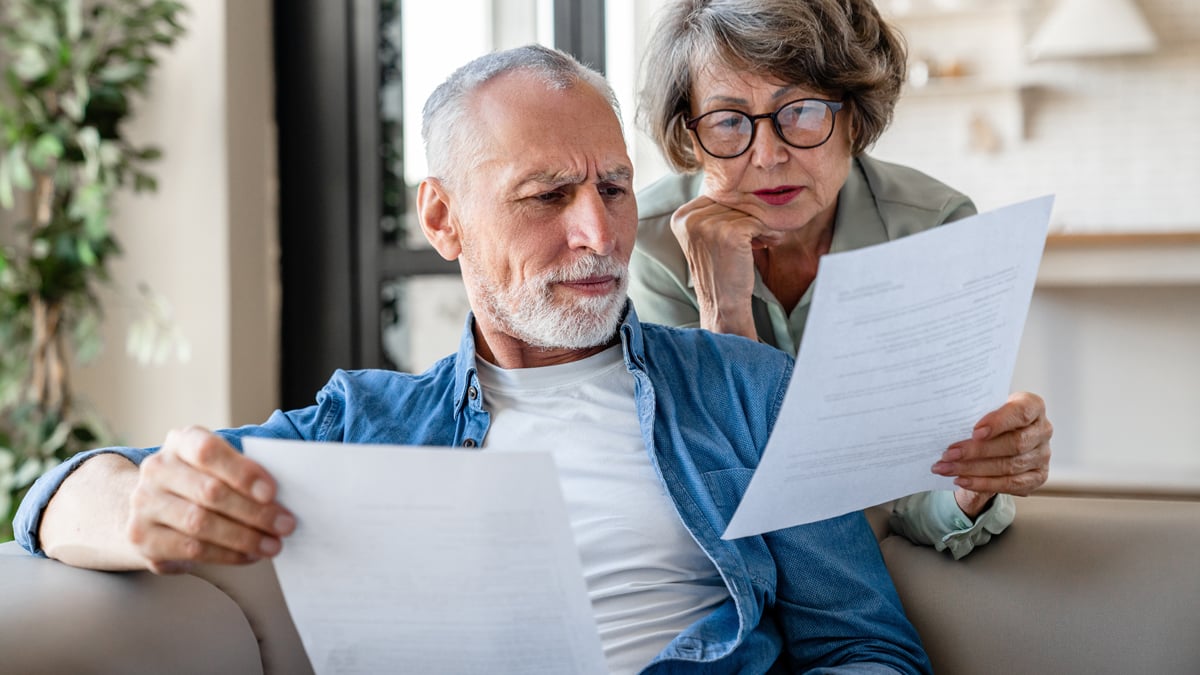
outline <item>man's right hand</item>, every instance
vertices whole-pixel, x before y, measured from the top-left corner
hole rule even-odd
[[[219,436],[198,426],[169,432],[161,449],[142,461],[136,486],[130,497],[127,536],[148,569],[158,574],[187,572],[194,562],[242,564],[277,555],[281,548],[281,538],[295,529],[295,517],[275,501],[276,483],[266,470],[236,450]]]

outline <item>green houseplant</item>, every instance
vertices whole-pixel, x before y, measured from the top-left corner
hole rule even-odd
[[[182,34],[183,3],[167,0],[4,0],[0,9],[0,58],[4,79],[0,86],[0,208],[0,342],[0,516],[0,542],[11,537],[11,519],[16,503],[37,476],[80,449],[106,439],[103,425],[73,400],[69,375],[72,363],[85,360],[100,347],[96,331],[101,311],[97,290],[107,280],[110,261],[121,252],[110,224],[113,197],[120,189],[153,190],[157,184],[143,166],[160,155],[154,147],[136,147],[123,135],[121,123],[129,116],[135,96],[145,91],[159,50],[170,47]]]

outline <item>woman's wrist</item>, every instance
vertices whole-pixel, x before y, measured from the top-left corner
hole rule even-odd
[[[997,493],[989,493],[977,492],[963,488],[957,488],[954,493],[955,501],[964,514],[973,520],[990,507],[992,501],[995,497]]]
[[[735,316],[719,311],[707,311],[701,310],[701,327],[716,333],[740,335],[752,339],[758,339],[757,330],[751,314],[747,311],[745,316]]]

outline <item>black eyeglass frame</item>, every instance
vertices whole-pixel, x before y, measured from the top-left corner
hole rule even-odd
[[[717,159],[732,159],[745,154],[753,145],[756,135],[759,120],[770,119],[777,137],[787,145],[799,149],[811,149],[823,145],[831,138],[836,125],[837,115],[845,106],[845,102],[815,98],[802,98],[785,103],[773,112],[754,115],[735,109],[720,109],[707,112],[693,118],[685,120],[685,127],[693,133],[704,152]],[[815,102],[823,104],[832,114],[833,118],[826,136],[820,142],[809,145],[797,145],[787,140],[780,127],[777,116],[786,109],[798,103],[806,103]],[[706,147],[696,127],[703,118],[718,113],[735,113],[749,119],[751,124],[751,132],[745,147],[740,151],[731,155],[722,155],[713,152]]]

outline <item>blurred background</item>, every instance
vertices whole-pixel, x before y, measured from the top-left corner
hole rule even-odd
[[[424,174],[419,110],[430,90],[457,66],[486,51],[533,42],[562,47],[606,73],[620,96],[638,187],[664,174],[664,163],[632,121],[642,47],[659,0],[191,0],[186,34],[162,61],[127,133],[161,145],[157,194],[120,197],[112,222],[126,249],[114,268],[114,290],[103,329],[109,345],[98,361],[77,371],[79,389],[128,444],[153,446],[173,426],[196,423],[214,427],[260,422],[276,408],[306,406],[335,368],[387,367],[418,372],[456,347],[467,306],[455,268],[427,249],[410,211],[416,184]],[[1194,0],[879,0],[910,42],[910,80],[891,127],[870,154],[918,168],[973,196],[981,211],[1051,192],[1057,195],[1056,211],[1013,386],[1044,395],[1056,429],[1050,490],[1200,493],[1200,438],[1185,427],[1200,406],[1200,6]],[[132,318],[120,294],[146,283],[167,301],[192,358],[154,366],[135,365],[120,348]]]

